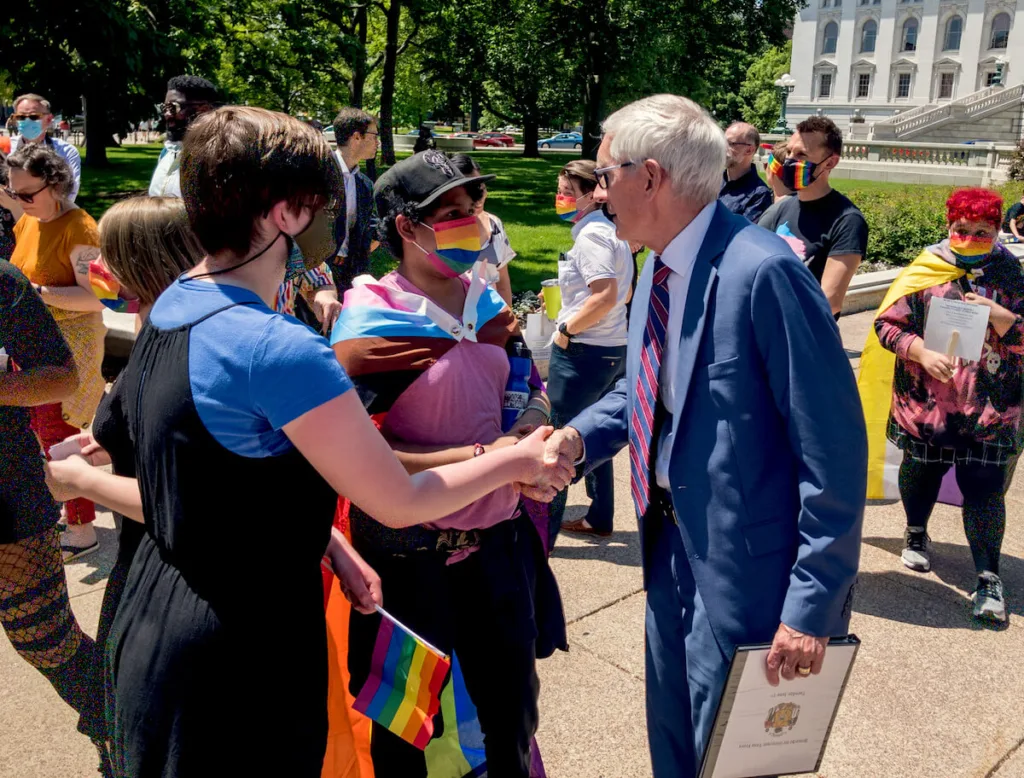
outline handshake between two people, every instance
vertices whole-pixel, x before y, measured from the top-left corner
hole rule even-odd
[[[547,425],[536,427],[527,423],[515,426],[505,438],[499,439],[498,443],[512,436],[519,436],[513,444],[523,448],[523,453],[526,458],[526,476],[514,484],[523,496],[539,502],[550,503],[558,493],[569,485],[575,476],[577,465],[583,453],[582,440],[575,429],[568,427],[557,430]]]

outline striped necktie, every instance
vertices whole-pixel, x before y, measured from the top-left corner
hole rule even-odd
[[[658,381],[664,346],[669,312],[669,300],[668,279],[672,271],[661,261],[660,257],[655,257],[653,280],[646,325],[643,336],[641,361],[635,389],[636,399],[629,426],[629,447],[631,470],[631,492],[638,515],[643,517],[650,505],[650,480],[654,469],[651,456],[656,406],[658,399]]]

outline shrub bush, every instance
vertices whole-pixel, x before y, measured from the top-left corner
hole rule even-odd
[[[954,187],[920,185],[887,190],[883,189],[852,187],[844,192],[863,212],[869,228],[867,262],[899,267],[907,265],[927,246],[938,242],[947,236],[945,220],[945,202]],[[1003,197],[1006,207],[1020,199],[1024,184],[1013,182],[995,188]]]

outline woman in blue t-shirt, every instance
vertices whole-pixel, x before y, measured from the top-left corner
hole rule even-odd
[[[181,181],[190,223],[208,256],[158,297],[114,392],[115,421],[109,434],[134,447],[146,531],[135,557],[107,645],[114,760],[123,776],[320,775],[326,742],[327,658],[320,565],[324,553],[356,608],[369,613],[381,602],[380,580],[331,525],[338,492],[386,525],[403,528],[445,516],[509,482],[535,483],[551,497],[572,475],[570,463],[542,464],[546,428],[511,447],[459,464],[408,475],[375,428],[326,341],[304,325],[271,309],[293,240],[310,262],[318,264],[333,253],[333,194],[342,188],[327,143],[313,129],[290,117],[255,108],[226,107],[202,116],[190,129],[182,150]]]

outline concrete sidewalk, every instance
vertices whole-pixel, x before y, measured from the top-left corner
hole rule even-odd
[[[831,778],[1024,778],[1024,592],[1024,481],[1018,477],[1007,499],[1008,524],[1001,569],[1012,616],[1008,630],[983,629],[971,620],[969,597],[974,585],[974,574],[958,510],[937,505],[929,530],[934,542],[932,574],[913,574],[900,563],[904,517],[900,504],[871,505],[866,514],[860,578],[851,628],[864,641],[819,776]],[[550,778],[646,778],[651,775],[645,737],[643,681],[643,599],[636,523],[628,493],[628,462],[621,456],[616,462],[617,531],[610,540],[593,542],[562,535],[551,560],[565,601],[571,651],[541,662],[541,725],[538,737]],[[74,716],[39,675],[16,656],[6,640],[0,640],[0,775],[21,778],[73,777],[95,775],[94,751],[88,741],[74,732]],[[94,631],[105,579],[113,560],[115,536],[108,513],[99,520],[103,551],[67,567],[75,614],[88,630]],[[855,368],[872,314],[862,314],[842,319],[843,336]],[[272,557],[254,559],[252,586],[272,586]],[[571,491],[569,516],[582,515],[586,501],[581,485]]]

